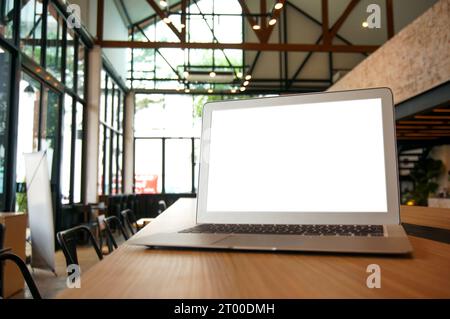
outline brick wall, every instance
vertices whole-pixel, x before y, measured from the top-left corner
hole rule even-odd
[[[394,99],[396,104],[408,99],[450,80],[450,0],[440,0],[436,4],[366,59],[343,78],[330,88],[330,91],[377,87],[390,87],[394,93]]]

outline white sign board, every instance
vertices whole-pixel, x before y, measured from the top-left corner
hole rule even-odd
[[[31,267],[48,270],[55,272],[55,250],[54,229],[53,210],[47,158],[45,151],[36,153],[24,154],[25,158],[27,193],[28,211],[32,245],[32,250]]]

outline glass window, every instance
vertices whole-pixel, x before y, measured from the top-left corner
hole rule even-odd
[[[192,189],[192,143],[191,139],[167,139],[165,147],[165,190],[166,193],[190,193]]]
[[[112,81],[108,81],[107,85],[106,102],[107,102],[106,107],[106,123],[110,126],[112,126],[113,116],[113,107],[114,109],[113,101],[114,103],[113,94],[113,89],[114,85],[113,85]]]
[[[58,80],[61,80],[62,56],[63,30],[63,22],[62,18],[58,12],[53,5],[48,5],[47,26],[47,37],[46,60],[46,66],[47,70],[51,72]]]
[[[105,191],[104,194],[106,195],[110,194],[110,181],[111,173],[110,169],[111,165],[111,147],[110,149],[111,143],[111,131],[107,129],[106,132],[105,139],[105,143],[104,164],[104,173],[105,171],[104,178]]]
[[[84,98],[85,84],[85,71],[86,53],[86,49],[84,45],[80,40],[79,42],[78,53],[78,57],[77,62],[78,60],[77,73],[77,89],[78,95],[82,98]]]
[[[121,193],[123,192],[123,135],[120,134],[118,137],[119,140],[118,145],[119,143],[118,150],[118,179],[117,177],[118,185],[118,192]]]
[[[75,41],[74,36],[71,30],[68,30],[67,35],[66,63],[65,78],[65,82],[66,86],[70,89],[72,89],[74,85],[74,71],[75,63],[74,65],[75,53]]]
[[[98,169],[98,194],[104,194],[103,188],[104,176],[104,149],[103,149],[105,141],[105,127],[102,125],[100,125],[99,134],[99,148]]]
[[[99,165],[99,174],[98,178],[100,194],[117,194],[123,191],[122,183],[123,179],[123,130],[124,102],[122,98],[123,94],[113,79],[104,71],[102,71],[102,81],[101,85],[102,89],[100,109],[100,122]]]
[[[55,159],[57,146],[57,140],[58,132],[57,134],[58,122],[58,112],[60,100],[60,95],[56,92],[50,89],[45,89],[46,94],[43,96],[47,98],[42,105],[41,124],[41,150],[47,151],[47,157],[49,164],[49,170],[50,176],[52,181],[54,181],[53,176],[55,176],[55,173],[58,166]]]
[[[11,76],[11,57],[9,53],[5,50],[0,47],[0,210],[4,209],[4,205],[5,175],[5,157],[6,153],[7,131],[7,118],[9,106],[9,96]]]
[[[19,95],[18,132],[17,140],[16,171],[16,177],[17,189],[19,190],[16,195],[16,207],[17,211],[25,211],[27,203],[25,193],[26,189],[25,184],[26,173],[25,168],[24,153],[29,153],[37,151],[39,146],[38,143],[40,122],[39,121],[41,92],[41,86],[39,82],[27,74],[22,72],[22,78],[20,82]]]
[[[74,171],[74,203],[81,203],[82,175],[82,169],[83,147],[83,105],[77,102],[76,107],[76,123],[75,130],[76,128],[75,141],[75,148]]]
[[[14,0],[0,0],[0,36],[9,41],[12,42],[13,34],[14,9]]]
[[[112,136],[111,155],[111,184],[112,194],[116,194],[117,190],[116,188],[117,182],[117,134],[116,134],[112,132]]]
[[[135,146],[135,192],[138,194],[153,194],[162,192],[162,140],[158,139],[136,139]]]
[[[99,111],[100,121],[106,122],[105,121],[105,116],[106,96],[106,83],[107,81],[106,74],[102,69],[101,78],[101,96],[100,107]]]
[[[42,41],[42,23],[43,7],[42,0],[21,0],[21,18],[20,27],[21,47],[22,51],[40,65]]]
[[[72,148],[72,109],[73,99],[69,95],[65,95],[64,108],[62,133],[62,154],[61,177],[61,204],[70,204],[71,186],[71,170]]]
[[[119,127],[120,119],[120,110],[121,106],[120,97],[120,92],[117,86],[116,87],[114,94],[114,100],[115,98],[114,107],[115,105],[114,112],[114,118],[113,127],[118,130],[120,130],[120,125]]]

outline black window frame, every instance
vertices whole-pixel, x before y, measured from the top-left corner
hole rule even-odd
[[[103,108],[103,114],[100,114],[99,123],[99,130],[102,131],[103,138],[102,142],[99,146],[99,156],[102,162],[102,170],[99,170],[99,174],[98,178],[100,186],[99,191],[99,196],[106,196],[118,194],[123,194],[125,190],[124,183],[124,166],[125,162],[124,147],[125,103],[126,90],[116,74],[114,74],[108,64],[104,62],[103,66],[104,76],[103,80],[105,86],[101,88],[104,98],[101,103],[104,103]],[[111,116],[109,123],[107,114],[111,110]],[[116,101],[116,92],[118,92],[118,98]],[[106,176],[108,176],[108,185],[106,182]],[[114,162],[115,172],[112,170]],[[111,82],[111,89],[108,87]],[[107,146],[107,141],[109,144],[109,149]],[[120,104],[116,105],[118,100]],[[105,138],[109,135],[109,139]],[[122,113],[119,112],[122,108]],[[120,171],[119,167],[123,168]],[[120,162],[120,156],[122,159]]]
[[[19,94],[20,82],[23,72],[38,80],[42,87],[57,92],[59,99],[57,120],[56,143],[54,158],[56,162],[54,192],[55,222],[57,232],[61,224],[61,210],[63,206],[61,202],[61,179],[62,149],[63,107],[65,94],[71,96],[73,105],[72,112],[72,132],[77,130],[73,124],[76,117],[77,103],[82,105],[83,122],[82,137],[83,141],[82,148],[81,165],[82,177],[80,189],[82,203],[85,196],[82,186],[85,182],[86,141],[85,136],[87,108],[86,93],[89,81],[88,73],[89,57],[89,51],[93,46],[93,41],[85,28],[73,29],[75,52],[73,74],[73,88],[66,87],[66,78],[67,38],[68,29],[66,21],[69,15],[66,10],[67,5],[57,0],[42,0],[43,5],[42,20],[39,27],[42,28],[42,37],[39,44],[42,51],[39,63],[26,55],[21,49],[20,43],[21,0],[14,0],[13,39],[4,39],[0,34],[0,46],[11,54],[10,93],[7,118],[5,156],[4,205],[0,206],[0,211],[15,211],[16,201],[16,195],[18,188],[16,181],[17,143],[17,138],[10,138],[17,135],[18,124]],[[54,7],[61,19],[62,29],[61,77],[59,81],[46,69],[46,59],[47,37],[46,30],[48,9],[50,5]],[[83,97],[78,94],[78,51],[79,46],[84,46],[84,78]],[[73,205],[73,194],[74,176],[73,178],[75,152],[71,153],[71,199],[68,207]],[[73,148],[77,134],[72,134],[71,147]],[[41,96],[40,106],[44,97]]]

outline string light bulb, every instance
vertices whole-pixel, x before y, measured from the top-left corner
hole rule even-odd
[[[274,8],[277,10],[279,10],[279,9],[283,8],[284,4],[283,6],[283,3],[279,2],[275,4]]]

